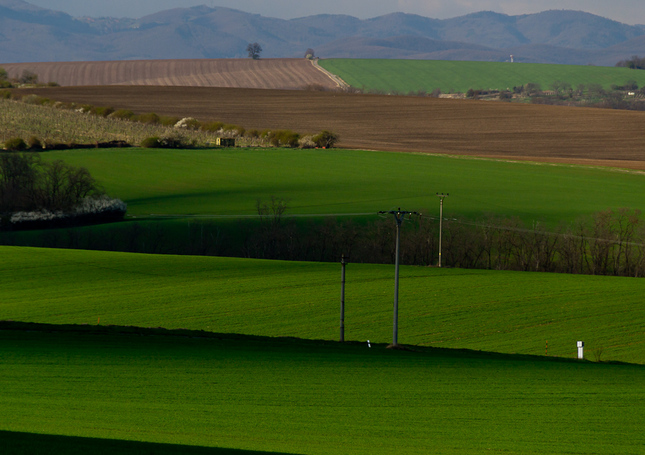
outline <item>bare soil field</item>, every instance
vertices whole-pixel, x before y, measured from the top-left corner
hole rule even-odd
[[[193,59],[191,60],[160,60],[81,62],[58,62],[1,64],[11,78],[18,77],[26,70],[37,74],[41,83],[56,82],[62,86],[80,86],[111,85],[221,87],[274,89],[301,89],[309,85],[315,84],[334,89],[337,84],[320,69],[316,67],[308,59]]]
[[[57,100],[131,109],[137,113],[154,112],[161,115],[192,116],[203,121],[216,120],[243,126],[248,129],[289,129],[302,133],[314,133],[326,128],[340,135],[339,147],[391,151],[469,155],[507,159],[596,165],[645,170],[645,113],[604,109],[512,104],[508,103],[373,95],[358,95],[322,92],[220,88],[110,86],[106,87],[66,87],[35,89],[28,91]]]

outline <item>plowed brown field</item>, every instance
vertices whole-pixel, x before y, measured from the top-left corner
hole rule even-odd
[[[159,114],[196,117],[201,120],[215,120],[241,125],[249,129],[290,129],[303,133],[329,129],[340,135],[342,147],[380,150],[471,155],[500,158],[601,165],[645,170],[645,113],[602,109],[513,104],[498,102],[452,100],[427,98],[345,94],[322,92],[207,88],[141,87],[66,87],[30,90],[53,99],[132,109],[136,112],[155,112]]]
[[[18,77],[26,70],[38,74],[40,82],[56,82],[63,86],[113,85],[219,87],[274,89],[300,89],[308,85],[315,84],[330,88],[335,88],[337,84],[307,59],[214,59],[210,60],[194,59],[192,60],[153,60],[131,61],[19,63],[1,65],[8,73],[10,77]]]

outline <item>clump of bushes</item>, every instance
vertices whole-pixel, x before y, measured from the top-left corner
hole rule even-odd
[[[143,148],[164,148],[168,149],[175,148],[190,148],[195,146],[195,144],[186,140],[186,138],[179,136],[172,135],[164,137],[149,137],[143,140],[140,145]]]
[[[108,212],[122,217],[125,213],[125,206],[122,202],[108,198],[100,188],[87,169],[74,167],[60,160],[49,162],[42,161],[39,154],[21,153],[5,153],[0,155],[0,211],[2,215],[2,225],[23,228],[52,226],[51,222],[55,220],[85,217]]]
[[[94,115],[96,115],[102,117],[107,117],[115,111],[112,107],[92,107],[89,112]]]
[[[24,96],[21,100],[22,102],[26,104],[39,105],[49,105],[53,104],[51,100],[48,98],[43,97],[33,94],[29,94],[31,95]]]
[[[202,132],[203,131],[215,133],[219,132],[224,126],[224,122],[219,122],[215,121],[213,122],[203,123],[201,127]]]
[[[7,71],[3,68],[0,68],[0,88],[13,88],[19,85],[43,86],[54,87],[60,86],[55,82],[49,82],[45,84],[39,83],[38,79],[38,75],[28,70],[24,70],[20,77],[14,78],[9,78]]]
[[[14,137],[16,138],[11,138],[6,141],[5,144],[5,149],[8,151],[18,152],[23,151],[27,149],[27,145],[23,139],[18,137]]]
[[[304,136],[303,136],[299,139],[298,144],[299,148],[305,149],[309,149],[316,148],[316,144],[313,140],[314,135],[306,135]]]
[[[299,143],[300,136],[299,134],[289,130],[277,130],[268,134],[267,137],[269,140],[270,144],[276,147],[288,147],[293,148],[298,147]]]
[[[161,148],[161,139],[156,136],[152,136],[154,137],[149,137],[144,139],[140,144],[140,147],[145,148]]]
[[[96,108],[92,105],[88,104],[84,104],[79,107],[76,108],[76,111],[80,113],[84,113],[88,114],[93,112],[92,111]]]
[[[43,149],[43,145],[39,138],[35,136],[31,136],[27,141],[27,145],[30,150],[41,150]]]
[[[196,119],[191,117],[187,117],[180,120],[175,123],[174,126],[175,128],[180,129],[198,130],[201,128],[202,124]]]
[[[160,117],[155,113],[145,113],[134,117],[134,120],[145,124],[159,124],[160,122]]]
[[[243,136],[245,132],[245,128],[235,125],[230,124],[226,124],[222,126],[221,131],[225,134],[232,136]]]
[[[335,146],[339,139],[338,135],[334,133],[327,130],[323,130],[312,138],[312,140],[316,145],[317,147],[322,148],[331,148]]]
[[[123,120],[132,120],[135,116],[134,112],[130,110],[124,109],[119,109],[117,110],[108,116],[112,118]]]
[[[58,210],[52,211],[46,209],[42,209],[30,211],[24,211],[13,213],[9,218],[10,226],[15,229],[37,229],[51,227],[57,227],[70,224],[75,225],[88,223],[116,221],[123,218],[127,210],[127,204],[119,199],[113,199],[106,195],[101,195],[93,197],[89,196],[84,198],[74,207],[70,210],[66,212]]]
[[[18,80],[21,84],[34,85],[38,84],[38,75],[30,71],[25,69],[22,73],[20,78]]]
[[[172,126],[174,127],[180,120],[180,118],[175,116],[160,116],[160,124],[163,126],[168,126],[166,127]]]

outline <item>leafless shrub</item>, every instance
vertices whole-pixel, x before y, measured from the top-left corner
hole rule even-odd
[[[288,210],[288,199],[283,198],[272,195],[269,201],[264,202],[261,198],[256,200],[256,210],[261,219],[270,219],[275,224],[279,224],[282,216]]]

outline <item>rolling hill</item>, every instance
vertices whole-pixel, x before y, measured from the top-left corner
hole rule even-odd
[[[643,397],[643,366],[546,359],[527,356],[509,356],[441,349],[390,350],[375,344],[316,342],[290,339],[213,335],[198,331],[180,333],[112,327],[76,328],[32,325],[26,330],[0,330],[5,375],[0,375],[0,410],[9,417],[0,421],[0,451],[6,455],[60,454],[133,455],[271,455],[289,454],[330,455],[432,454],[461,455],[486,452],[531,455],[574,453],[579,455],[639,453],[645,442],[642,425],[645,408]]]
[[[503,91],[533,83],[539,84],[543,90],[549,90],[556,81],[566,82],[573,87],[586,87],[597,84],[606,90],[611,90],[612,85],[622,86],[632,81],[639,87],[645,86],[645,71],[626,68],[552,64],[510,63],[464,61],[388,59],[320,59],[318,64],[340,77],[351,86],[384,93],[400,93],[407,94],[422,91],[429,93],[439,88],[443,93],[465,93],[470,89],[496,90]]]
[[[219,333],[326,340],[338,340],[340,267],[337,263],[272,261],[234,258],[162,255],[40,248],[0,247],[0,252],[7,260],[0,268],[8,283],[3,287],[0,320],[57,324],[92,324],[198,330]],[[589,359],[593,359],[593,349],[603,348],[602,359],[645,364],[645,343],[641,337],[645,316],[642,312],[641,280],[632,278],[401,266],[399,341],[404,344],[544,356],[547,339],[549,356],[576,358],[576,340],[585,340]],[[392,339],[393,266],[389,265],[349,264],[347,271],[346,340],[388,344]]]
[[[508,159],[527,159],[535,161],[568,162],[645,170],[645,155],[641,145],[645,113],[600,109],[484,102],[476,101],[378,95],[363,96],[339,93],[240,89],[231,88],[106,86],[102,87],[67,87],[24,89],[23,93],[35,93],[55,100],[130,109],[137,113],[154,112],[158,114],[220,121],[258,130],[291,129],[305,134],[327,129],[339,134],[341,147],[362,149],[484,156]]]
[[[222,87],[266,89],[301,89],[311,85],[315,85],[331,89],[336,88],[337,84],[319,67],[306,59],[185,59],[181,60],[148,60],[93,62],[62,62],[16,63],[2,65],[10,77],[18,77],[26,70],[38,75],[40,82],[55,82],[64,86],[132,85]]]

